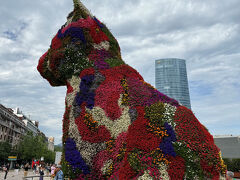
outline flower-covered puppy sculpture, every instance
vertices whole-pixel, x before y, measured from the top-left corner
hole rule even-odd
[[[218,149],[215,145],[212,137],[204,126],[198,121],[190,110],[182,106],[176,101],[159,92],[144,81],[140,74],[122,60],[118,43],[106,26],[93,16],[89,12],[78,0],[74,0],[74,10],[69,15],[66,22],[53,38],[49,49],[39,60],[38,70],[43,77],[47,79],[52,86],[67,86],[66,101],[66,108],[63,120],[63,145],[62,168],[66,177],[73,179],[119,179],[123,180],[134,179],[171,179],[175,180],[182,179],[219,179],[224,176],[225,168]]]

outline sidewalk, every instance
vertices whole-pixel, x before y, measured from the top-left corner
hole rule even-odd
[[[21,170],[20,170],[18,174],[13,170],[10,170],[7,175],[7,180],[22,180],[23,176],[23,172],[25,171]],[[0,172],[0,180],[3,180],[4,178],[5,172]],[[28,172],[28,176],[32,176],[36,175],[31,171],[33,170],[29,170]],[[39,177],[34,177],[36,178],[31,179],[33,178],[29,178],[29,180],[39,180]],[[44,180],[50,180],[50,177],[44,177]],[[39,174],[35,174],[38,176],[39,176]],[[45,173],[46,175],[46,172]]]

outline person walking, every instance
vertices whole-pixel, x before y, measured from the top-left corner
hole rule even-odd
[[[24,167],[24,176],[25,178],[28,174],[28,169],[30,168],[29,163],[26,163]]]
[[[20,167],[18,163],[15,165],[15,174],[18,176],[19,171]]]
[[[54,163],[51,167],[51,179],[53,179],[55,175],[56,165]]]
[[[33,171],[36,176],[37,170],[37,164],[35,162],[33,166]]]
[[[55,180],[64,180],[64,175],[61,169],[61,165],[58,165],[56,168],[56,175],[54,179]]]
[[[8,178],[7,177],[8,172],[10,167],[9,163],[2,169],[6,172],[5,173],[4,179]]]
[[[44,169],[42,165],[39,170],[40,177],[39,180],[43,180],[44,173]]]

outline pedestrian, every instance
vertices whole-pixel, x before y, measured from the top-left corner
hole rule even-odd
[[[51,179],[53,179],[55,175],[56,165],[54,163],[51,167]]]
[[[4,179],[8,178],[7,177],[8,172],[10,167],[9,164],[9,163],[2,169],[6,172],[5,173]]]
[[[227,171],[227,175],[226,173],[227,177],[226,179],[229,180],[233,180],[234,174],[235,173],[231,171]]]
[[[44,167],[42,165],[39,170],[40,177],[39,180],[43,180],[44,172]]]
[[[15,172],[18,177],[18,175],[20,167],[18,163],[15,165]]]
[[[26,163],[24,167],[24,177],[25,177],[28,175],[28,171],[30,167],[29,164],[30,163]]]
[[[49,176],[50,173],[51,175],[51,165],[47,164],[46,168],[47,172],[47,176]]]
[[[64,180],[64,175],[61,169],[61,165],[57,165],[56,170],[55,174],[56,173],[54,180]]]
[[[37,168],[37,164],[35,163],[34,162],[33,169],[34,174],[36,174]]]

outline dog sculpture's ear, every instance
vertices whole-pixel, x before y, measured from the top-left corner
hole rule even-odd
[[[46,79],[47,79],[52,86],[59,86],[66,85],[66,79],[70,78],[73,74],[78,72],[81,69],[80,64],[89,64],[86,57],[86,53],[84,51],[83,42],[84,36],[83,32],[81,28],[70,28],[72,22],[76,22],[80,19],[85,19],[92,16],[83,4],[78,0],[73,0],[74,5],[74,9],[68,16],[67,21],[58,32],[52,40],[50,47],[47,52],[43,54],[39,60],[38,66],[37,68],[41,75]],[[78,64],[77,65],[76,61],[81,61],[82,59],[82,63]],[[65,28],[64,33],[62,30]],[[67,30],[66,27],[70,27]]]
[[[74,75],[78,76],[82,70],[91,67],[96,66],[96,64],[102,64],[98,59],[106,60],[102,58],[103,56],[107,58],[105,64],[108,63],[106,67],[111,67],[116,65],[123,64],[120,53],[120,49],[118,43],[106,26],[94,17],[91,14],[82,3],[78,0],[73,0],[74,4],[74,10],[69,14],[67,18],[67,22],[63,25],[56,35],[52,40],[49,50],[40,58],[38,66],[38,70],[42,76],[48,80],[52,86],[57,86],[66,85],[66,80],[71,78]]]

